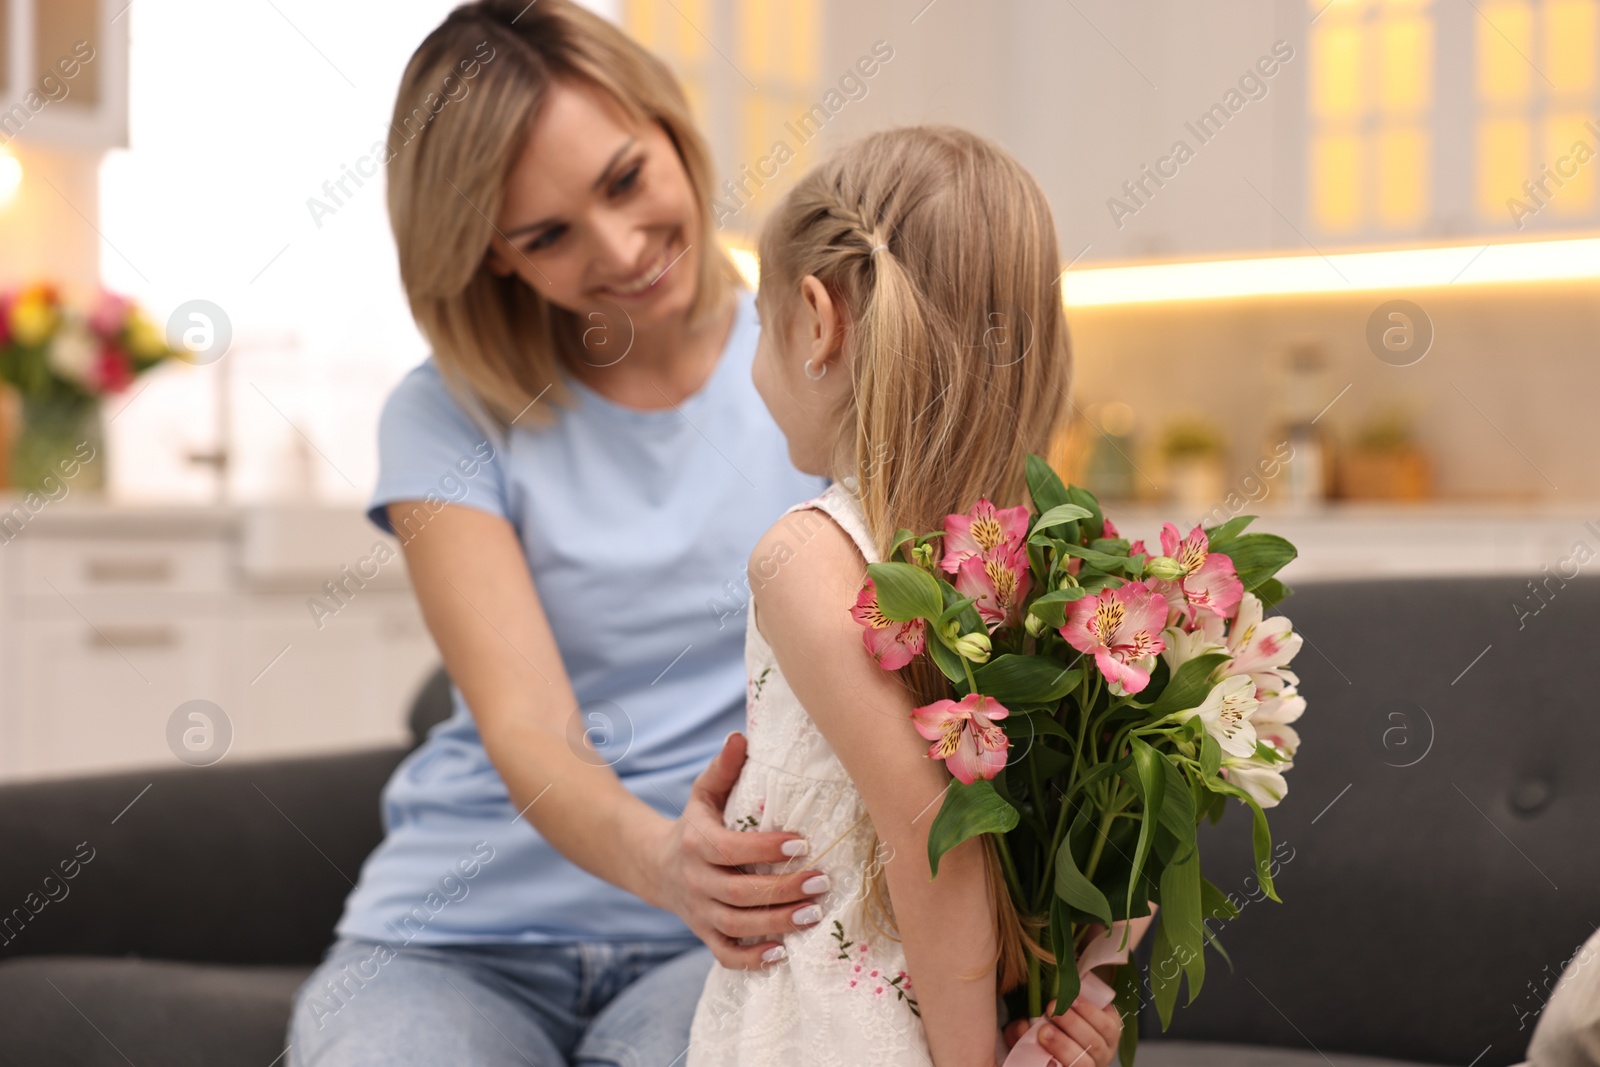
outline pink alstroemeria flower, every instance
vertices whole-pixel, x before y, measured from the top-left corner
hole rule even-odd
[[[891,620],[882,613],[877,600],[874,583],[869,577],[858,595],[857,602],[851,610],[852,617],[863,627],[863,637],[866,648],[880,667],[886,670],[898,670],[910,663],[913,658],[924,651],[926,636],[926,622],[921,619],[906,621]]]
[[[1190,612],[1205,611],[1226,618],[1235,612],[1244,591],[1232,561],[1227,555],[1209,552],[1209,540],[1199,525],[1195,526],[1187,537],[1183,538],[1174,524],[1166,523],[1161,532],[1163,554],[1173,558],[1183,567],[1184,575],[1179,581]]]
[[[1165,600],[1144,582],[1132,582],[1093,596],[1086,596],[1068,605],[1066,622],[1059,632],[1070,645],[1082,653],[1094,655],[1100,671],[1118,694],[1137,694],[1147,686],[1154,657],[1164,650],[1163,630],[1168,615]]]
[[[1014,549],[1023,545],[1030,517],[1025,505],[999,510],[986,498],[980,498],[969,513],[948,515],[944,521],[944,553],[940,565],[947,573],[956,574],[965,560],[972,556],[980,556],[1003,545]]]
[[[990,632],[1002,626],[1015,626],[1020,619],[1021,607],[1031,587],[1031,570],[1025,549],[1003,545],[979,555],[968,556],[960,566],[953,584],[962,596],[977,598],[976,609]]]
[[[916,729],[924,738],[934,742],[927,751],[930,758],[945,760],[948,768],[957,779],[969,785],[979,778],[992,779],[1006,767],[1009,739],[996,723],[1010,714],[997,700],[978,694],[970,694],[958,702],[945,699],[915,709],[911,714]]]

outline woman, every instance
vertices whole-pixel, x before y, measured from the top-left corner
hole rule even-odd
[[[387,168],[390,215],[411,310],[434,352],[393,390],[380,419],[380,475],[368,515],[400,538],[419,603],[453,682],[454,714],[399,766],[382,796],[387,837],[365,864],[325,959],[298,994],[290,1034],[291,1064],[670,1064],[680,1058],[709,963],[760,969],[777,959],[782,935],[816,919],[809,902],[825,891],[797,834],[726,831],[720,807],[743,762],[744,668],[745,556],[787,506],[817,494],[825,483],[796,471],[749,378],[758,329],[752,301],[711,236],[709,155],[666,68],[605,21],[563,0],[484,0],[456,9],[416,51],[401,81]],[[739,865],[788,862],[791,875],[742,874]]]

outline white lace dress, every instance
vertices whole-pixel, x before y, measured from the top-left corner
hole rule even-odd
[[[798,831],[811,842],[812,853],[781,865],[761,864],[743,868],[755,874],[819,869],[829,876],[831,889],[818,900],[823,916],[818,923],[784,936],[788,958],[754,971],[731,970],[713,963],[692,1024],[686,1067],[839,1067],[869,1064],[879,1067],[929,1067],[932,1063],[900,941],[881,936],[868,919],[866,885],[869,871],[889,859],[884,845],[873,851],[874,830],[863,801],[841,763],[790,688],[755,623],[753,606],[747,617],[746,662],[748,674],[748,759],[724,809],[729,829]],[[785,519],[806,506],[823,510],[849,533],[868,561],[878,560],[857,499],[837,481],[815,500],[791,508]],[[880,926],[895,931],[892,911],[879,915]]]

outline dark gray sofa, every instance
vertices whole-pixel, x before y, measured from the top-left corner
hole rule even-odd
[[[1541,613],[1518,619],[1525,579],[1471,579],[1306,586],[1285,605],[1307,642],[1295,665],[1310,703],[1288,801],[1272,813],[1283,905],[1255,899],[1218,932],[1235,971],[1213,956],[1204,991],[1163,1036],[1147,1008],[1139,1062],[1149,1067],[1375,1066],[1366,1056],[1409,1063],[1496,1067],[1521,1061],[1538,1007],[1529,990],[1548,978],[1600,922],[1600,858],[1592,828],[1600,819],[1600,737],[1587,721],[1600,680],[1590,649],[1600,614],[1600,580],[1576,580],[1556,590]],[[19,906],[85,841],[94,849],[60,900],[47,904],[0,947],[0,1064],[269,1066],[282,1053],[290,995],[321,954],[361,860],[380,839],[377,795],[403,748],[344,756],[132,774],[0,787],[0,910]],[[1206,875],[1240,900],[1251,897],[1248,821],[1235,811],[1207,836]],[[416,737],[448,709],[446,682],[437,675],[412,709]]]

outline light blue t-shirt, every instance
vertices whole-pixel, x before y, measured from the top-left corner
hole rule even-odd
[[[825,480],[797,472],[750,379],[759,328],[751,293],[741,292],[732,333],[707,384],[673,408],[644,412],[615,404],[569,377],[576,401],[545,429],[516,428],[494,443],[448,391],[431,356],[408,374],[389,395],[379,423],[380,472],[368,515],[390,533],[385,504],[411,499],[477,508],[508,519],[516,531],[580,706],[556,711],[568,724],[568,742],[581,752],[584,733],[631,793],[672,819],[729,731],[744,728],[746,688],[743,660],[748,552],[788,506],[821,493]],[[382,793],[386,839],[366,861],[337,928],[339,935],[421,943],[549,942],[692,937],[680,919],[580,869],[550,846],[513,807],[458,687],[451,686],[455,714],[400,764]],[[399,537],[425,536],[431,507],[423,506]]]

